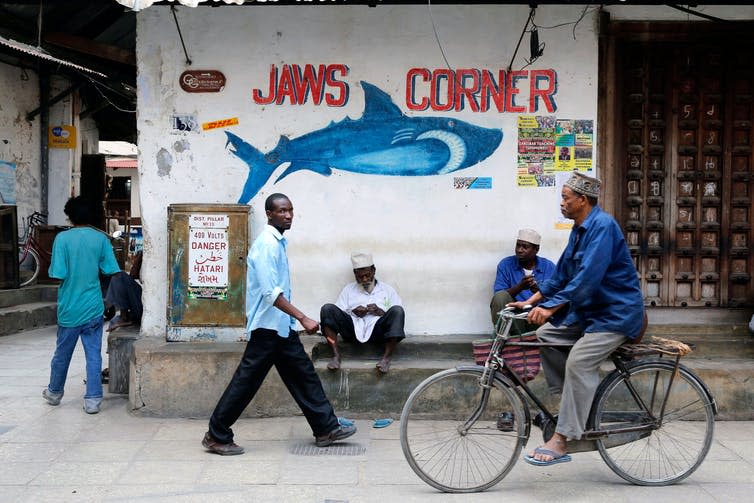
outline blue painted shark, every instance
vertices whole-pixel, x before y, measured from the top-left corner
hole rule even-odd
[[[332,122],[325,128],[311,132],[292,140],[282,135],[273,151],[264,154],[237,136],[226,131],[227,138],[226,147],[249,166],[249,174],[238,202],[247,204],[267,182],[279,165],[290,163],[286,170],[276,179],[276,183],[295,171],[308,170],[327,176],[332,175],[332,169],[376,175],[419,176],[444,174],[471,167],[490,156],[502,142],[502,130],[479,127],[456,119],[444,117],[406,117],[386,93],[372,84],[361,81],[365,96],[365,108],[361,119],[353,120],[348,117],[339,122]]]

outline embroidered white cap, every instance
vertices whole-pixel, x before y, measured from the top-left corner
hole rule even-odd
[[[372,256],[370,253],[358,252],[353,252],[351,255],[351,260],[353,269],[356,269],[373,266],[374,264]]]
[[[532,229],[522,229],[518,231],[518,235],[517,239],[523,241],[536,245],[540,245],[541,241],[541,237],[539,233]]]

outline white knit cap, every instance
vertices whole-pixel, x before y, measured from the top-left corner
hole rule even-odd
[[[539,233],[532,229],[523,229],[519,230],[517,239],[523,241],[536,245],[540,245],[541,237]]]
[[[357,269],[362,268],[373,266],[374,264],[371,253],[357,252],[353,252],[351,255],[351,260],[353,269]]]

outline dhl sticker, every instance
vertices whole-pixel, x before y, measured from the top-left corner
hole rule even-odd
[[[204,131],[213,129],[222,128],[230,126],[238,125],[239,121],[237,117],[215,121],[207,122],[202,124],[202,129]]]

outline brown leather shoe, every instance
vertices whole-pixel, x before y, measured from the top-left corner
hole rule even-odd
[[[326,435],[317,437],[315,441],[316,446],[321,447],[326,447],[334,443],[347,438],[356,433],[357,429],[355,425],[347,426],[342,426],[342,425],[337,428]]]
[[[230,455],[239,455],[244,453],[244,448],[232,442],[225,444],[217,442],[207,431],[202,441],[202,445],[209,451],[223,456]]]

